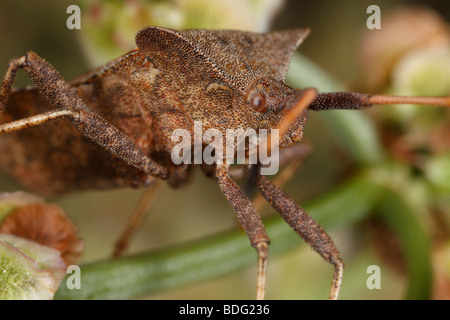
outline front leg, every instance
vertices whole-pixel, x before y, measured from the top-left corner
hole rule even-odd
[[[259,175],[257,186],[259,190],[266,200],[301,237],[317,252],[327,261],[335,266],[335,270],[329,299],[334,300],[338,298],[339,291],[341,286],[343,270],[344,266],[337,249],[333,241],[323,228],[312,218],[292,199],[266,177]]]
[[[257,277],[257,287],[256,298],[260,300],[264,299],[265,291],[265,284],[267,265],[268,249],[269,239],[262,223],[261,219],[249,200],[237,184],[230,178],[227,165],[217,165],[216,174],[220,188],[222,192],[232,207],[237,216],[239,221],[250,240],[251,244],[257,251],[258,258]]]
[[[40,91],[58,110],[0,125],[0,134],[42,124],[52,120],[63,118],[70,119],[77,129],[92,140],[131,165],[143,171],[156,177],[165,179],[168,175],[167,169],[154,161],[139,148],[131,139],[102,117],[90,111],[84,102],[75,91],[48,62],[41,58],[32,51],[25,56],[13,59],[9,64],[4,80],[0,89],[0,115],[6,107],[7,99],[10,93],[18,69],[22,68]]]

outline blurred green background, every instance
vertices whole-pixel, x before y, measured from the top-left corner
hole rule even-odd
[[[312,33],[298,50],[325,69],[343,85],[352,85],[360,75],[361,66],[358,62],[358,46],[367,31],[366,24],[366,8],[373,3],[381,7],[382,16],[398,5],[424,4],[440,13],[448,22],[450,11],[448,1],[344,1],[334,2],[322,0],[318,1],[286,1],[270,24],[270,29],[282,29],[298,27],[311,27]],[[8,60],[31,49],[48,61],[68,80],[94,67],[91,63],[80,40],[86,21],[82,15],[81,30],[67,30],[66,25],[66,7],[78,1],[14,1],[0,1],[0,66],[5,70]],[[195,181],[184,189],[174,190],[164,185],[160,190],[154,205],[144,225],[132,242],[129,253],[134,253],[186,242],[238,227],[231,209],[222,196],[216,183],[197,172]],[[403,274],[388,266],[374,248],[372,232],[368,222],[361,222],[356,225],[342,226],[332,229],[330,233],[341,252],[346,265],[341,299],[402,299],[405,292],[405,279]],[[114,243],[144,190],[124,190],[78,192],[49,200],[62,206],[75,221],[86,244],[83,262],[89,262],[110,257]],[[304,138],[312,147],[312,154],[283,189],[301,204],[316,197],[338,185],[345,177],[345,172],[351,169],[354,163],[332,135],[325,124],[315,114],[311,114],[309,124]],[[333,269],[298,239],[298,248],[269,260],[267,299],[327,299]],[[256,260],[255,254],[255,266],[216,279],[150,295],[150,299],[253,299],[255,290]],[[382,290],[368,290],[366,286],[366,267],[374,264],[382,266]],[[19,189],[14,183],[5,178],[0,181],[0,191],[11,191]],[[16,82],[17,86],[28,85],[27,79],[21,73]],[[260,214],[267,216],[274,213],[267,208]],[[224,14],[232,15],[241,9],[237,7]]]

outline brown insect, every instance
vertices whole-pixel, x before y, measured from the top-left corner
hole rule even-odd
[[[286,148],[301,141],[309,110],[362,109],[375,104],[408,103],[450,106],[450,97],[400,97],[347,92],[319,93],[314,89],[295,89],[285,85],[284,80],[292,54],[309,33],[309,29],[299,29],[262,34],[235,31],[186,30],[178,31],[157,27],[147,27],[136,35],[137,48],[98,69],[67,83],[50,64],[31,51],[24,56],[10,60],[0,93],[0,111],[2,115],[0,129],[0,149],[10,151],[0,153],[0,167],[27,188],[41,194],[52,195],[88,188],[142,187],[151,185],[158,180],[166,180],[171,186],[178,187],[190,180],[193,164],[175,164],[170,155],[177,143],[170,138],[175,129],[185,129],[194,137],[194,121],[200,121],[204,130],[218,129],[226,136],[226,129],[278,129],[280,134],[279,147]],[[268,202],[309,245],[335,268],[329,299],[337,299],[342,280],[343,264],[333,240],[297,203],[259,172],[261,166],[247,164],[256,187]],[[264,299],[266,267],[269,240],[261,220],[248,197],[231,178],[228,163],[209,164],[200,165],[205,173],[217,180],[221,190],[235,212],[258,255],[257,288],[256,299]],[[12,89],[16,73],[21,67],[35,86],[22,89]],[[37,126],[20,132],[15,131]]]

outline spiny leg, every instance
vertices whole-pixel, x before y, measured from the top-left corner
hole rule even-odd
[[[225,197],[228,201],[237,215],[239,221],[250,240],[252,246],[256,249],[258,257],[257,278],[257,283],[256,298],[259,300],[263,300],[265,295],[265,285],[268,251],[268,245],[270,241],[263,225],[261,219],[256,211],[252,206],[251,202],[240,188],[230,177],[228,171],[228,167],[225,165],[217,165],[216,174],[220,188]]]
[[[298,169],[303,162],[303,160],[301,159],[293,159],[283,170],[281,173],[276,176],[273,182],[276,186],[281,187],[288,181],[292,178],[294,174]],[[264,201],[264,197],[260,194],[258,194],[254,199],[252,203],[253,203],[254,208],[259,211],[267,202]]]
[[[304,160],[308,157],[311,152],[311,146],[306,142],[301,142],[303,143],[294,144],[279,150],[279,166],[285,166],[281,172],[274,177],[273,183],[280,188],[292,178],[299,167],[303,164]],[[252,201],[252,204],[256,211],[260,212],[264,205],[268,205],[264,198],[261,194],[257,194]],[[256,180],[252,187],[256,189]],[[234,178],[236,177],[233,175],[231,176]],[[259,171],[257,174],[259,175]]]
[[[0,88],[0,120],[6,107],[7,99],[12,89],[13,85],[16,75],[18,69],[23,67],[26,61],[26,56],[21,57],[12,59],[8,64],[7,70],[5,74],[4,79]]]
[[[7,99],[10,93],[18,69],[22,68],[40,91],[58,110],[0,125],[0,134],[42,124],[49,121],[64,118],[69,118],[78,130],[98,144],[133,166],[156,177],[167,178],[167,169],[154,161],[147,155],[128,137],[102,117],[90,111],[83,101],[76,92],[49,63],[32,52],[28,52],[26,56],[12,59],[8,65],[4,80],[0,88],[0,117],[6,106]]]
[[[55,120],[67,117],[70,118],[76,118],[78,115],[71,110],[64,109],[60,109],[62,110],[58,110],[45,113],[15,121],[0,125],[0,134],[16,131],[35,126],[43,124],[49,121]]]
[[[259,190],[266,200],[301,237],[306,242],[327,261],[335,266],[332,284],[330,292],[329,299],[333,300],[337,299],[342,281],[343,271],[344,266],[337,249],[332,239],[320,225],[306,213],[304,209],[300,207],[297,203],[265,177],[260,175],[257,184]]]
[[[142,223],[145,217],[155,198],[155,196],[160,185],[160,180],[155,180],[147,189],[141,197],[139,202],[132,214],[130,218],[119,239],[117,240],[113,254],[113,258],[119,257],[126,249],[128,247],[129,241],[133,234],[139,227]]]

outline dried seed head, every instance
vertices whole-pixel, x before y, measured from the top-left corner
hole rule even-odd
[[[61,279],[66,275],[66,266],[58,251],[49,247],[37,244],[36,242],[28,240],[9,234],[0,234],[0,300],[48,299],[52,299],[59,286]]]
[[[83,244],[82,240],[78,237],[76,227],[58,206],[44,203],[44,199],[22,192],[0,194],[0,271],[0,282],[3,286],[3,290],[0,289],[0,299],[52,299],[66,273],[67,267],[77,263],[81,255]]]
[[[11,234],[34,241],[38,243],[58,250],[67,265],[76,264],[81,256],[83,244],[83,241],[78,237],[76,227],[58,206],[49,204],[35,203],[33,204],[28,204],[17,209],[5,217],[0,226],[0,233]]]

